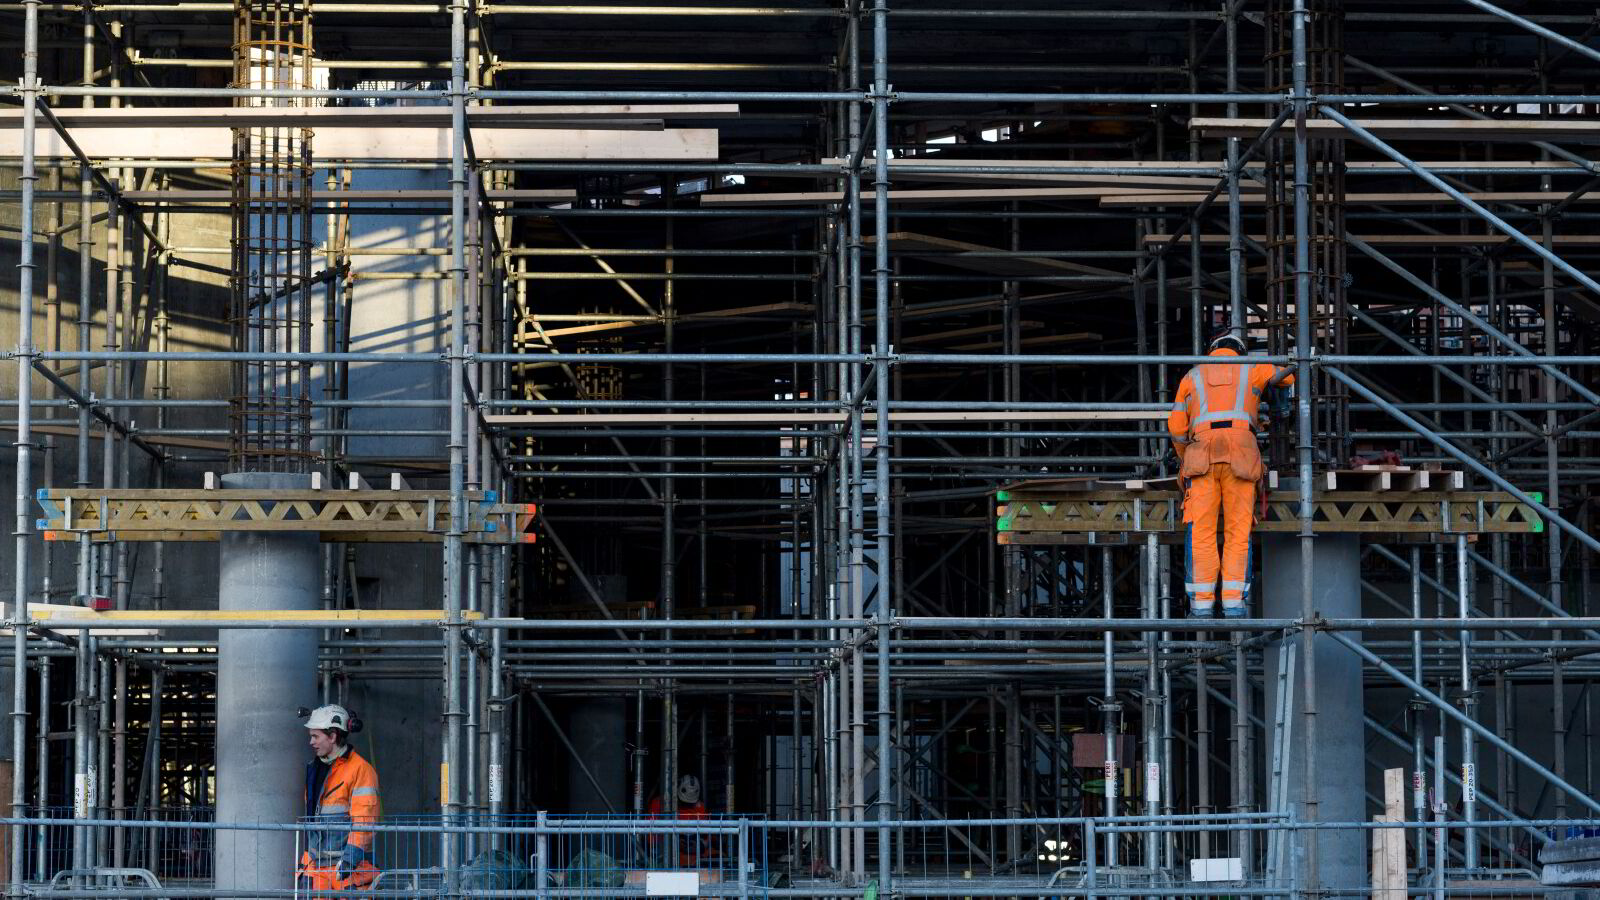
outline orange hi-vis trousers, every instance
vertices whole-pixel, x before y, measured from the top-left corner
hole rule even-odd
[[[1214,463],[1207,474],[1190,479],[1184,498],[1186,588],[1192,609],[1210,611],[1215,603],[1218,577],[1220,570],[1223,606],[1230,609],[1241,608],[1248,601],[1252,527],[1254,523],[1258,482],[1238,478],[1230,463]],[[1222,537],[1220,559],[1218,549],[1219,529]]]
[[[310,859],[309,854],[303,854],[298,872],[300,888],[310,892],[313,897],[326,897],[331,893],[369,888],[380,873],[370,861],[364,860],[348,877],[339,877],[337,870],[337,859],[326,865],[318,865]]]

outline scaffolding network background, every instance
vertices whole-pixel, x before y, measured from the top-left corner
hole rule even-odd
[[[1383,830],[1385,822],[1326,820],[1308,752],[1292,774],[1288,742],[1319,745],[1318,658],[1331,645],[1360,658],[1369,692],[1407,719],[1367,725],[1430,783],[1424,808],[1405,803],[1413,891],[1471,895],[1524,875],[1540,842],[1599,826],[1591,750],[1569,759],[1568,721],[1589,713],[1600,617],[1594,614],[1597,355],[1590,197],[1600,171],[1582,131],[1600,107],[1593,18],[1550,2],[1518,14],[1479,0],[1417,6],[1312,0],[1092,8],[1075,3],[940,7],[910,2],[649,8],[520,4],[313,4],[331,86],[423,72],[408,86],[254,90],[167,82],[226,59],[177,55],[162,25],[230,24],[230,3],[0,3],[0,24],[18,39],[16,186],[2,195],[17,224],[15,538],[13,628],[11,883],[51,897],[96,896],[85,882],[47,888],[52,789],[27,766],[55,754],[37,711],[53,660],[72,660],[72,774],[88,786],[69,839],[72,870],[124,865],[163,824],[126,741],[142,709],[156,735],[163,686],[215,668],[213,630],[261,627],[248,615],[187,615],[196,599],[158,573],[145,605],[133,595],[144,542],[159,573],[184,536],[42,538],[37,493],[75,463],[74,491],[200,490],[238,395],[174,399],[173,366],[282,372],[297,392],[266,440],[334,485],[381,489],[391,467],[438,492],[422,542],[441,557],[441,601],[373,617],[351,609],[361,544],[325,530],[324,609],[273,626],[320,630],[323,699],[339,699],[364,680],[438,675],[441,716],[425,736],[442,771],[437,824],[391,826],[432,844],[445,892],[473,895],[462,874],[476,850],[568,833],[645,835],[676,827],[634,819],[492,824],[548,789],[524,748],[553,740],[573,779],[595,780],[544,699],[623,698],[645,759],[629,759],[629,807],[697,765],[678,753],[691,718],[704,775],[711,719],[726,726],[727,830],[819,861],[789,888],[755,882],[744,864],[726,892],[775,896],[1061,896],[1063,870],[1097,896],[1306,895],[1370,888],[1322,883],[1315,832]],[[1293,613],[1199,624],[1181,619],[1181,553],[1153,530],[995,547],[990,492],[1027,479],[1160,477],[1170,394],[1214,326],[1248,331],[1305,386],[1269,452],[1300,524],[1279,552],[1297,554],[1300,581]],[[88,158],[62,119],[72,107],[229,105],[249,98],[302,103],[321,114],[384,105],[438,107],[449,146],[432,161],[320,160],[292,214],[326,221],[316,248],[303,224],[287,231],[308,268],[282,276],[303,301],[294,350],[174,346],[167,302],[174,270],[230,275],[217,248],[174,245],[180,216],[219,213],[200,199],[161,200],[225,161]],[[1463,474],[1471,489],[1505,494],[1541,523],[1523,533],[1419,532],[1366,550],[1391,580],[1363,586],[1393,615],[1328,616],[1317,604],[1318,484],[1352,455],[1383,446]],[[735,103],[729,136],[803,119],[803,145],[746,147],[725,137],[717,162],[479,160],[472,117],[505,106]],[[1165,27],[1143,63],[958,64],[948,80],[915,30],[931,22],[1022,36],[1031,26],[1150,27]],[[438,261],[387,280],[443,284],[442,352],[351,350],[351,305],[359,259],[387,253]],[[1379,67],[1349,37],[1418,21],[1484,37],[1483,56],[1531,47],[1527,66]],[[903,182],[1096,184],[1200,177],[1202,195],[1099,203],[999,193],[976,206],[896,196]],[[603,20],[668,59],[551,63],[496,30],[540,15]],[[957,784],[989,817],[950,815],[915,790],[915,779],[956,781],[921,754],[987,702],[989,786]],[[750,21],[777,34],[816,32],[817,58],[707,62],[683,50],[700,22]],[[382,251],[350,244],[349,221],[377,214],[440,222],[428,246]],[[1108,777],[1063,815],[1069,734],[1099,734]],[[354,396],[352,380],[371,366],[435,372],[443,397]],[[193,637],[93,634],[44,604],[106,595],[117,629],[198,629]],[[791,797],[735,801],[752,743],[773,768],[784,735]],[[448,187],[338,201],[358,175],[442,169]],[[603,575],[636,573],[625,536],[652,531],[650,602],[618,602]],[[1389,120],[1506,121],[1484,140],[1432,145]],[[485,537],[497,502],[539,504],[537,545]],[[1245,858],[1246,886],[1182,883],[1185,860],[1205,854]],[[434,59],[399,41],[340,45],[362,15],[436,40]],[[707,619],[720,566],[761,587],[746,611]],[[967,302],[983,312],[963,350],[914,326]],[[911,247],[906,234],[960,222],[989,236],[977,249]],[[1548,687],[1552,735],[1519,734],[1508,705]],[[705,202],[796,185],[833,196],[774,207]],[[359,446],[404,438],[436,441],[434,459],[388,460]],[[1126,140],[1024,141],[1056,119]],[[1123,745],[1156,774],[1117,797]],[[1268,675],[1286,667],[1295,701],[1266,709]],[[1108,331],[1036,353],[1080,317]],[[1070,834],[1080,860],[1043,860],[1040,841]],[[1088,240],[1077,225],[1126,231],[1132,248]],[[78,253],[75,304],[64,296],[66,248]],[[742,299],[708,305],[704,285],[725,283]],[[587,326],[596,334],[561,347],[549,332]],[[616,222],[620,248],[584,243]],[[1466,789],[1490,757],[1499,783]],[[571,197],[504,199],[561,184]],[[1406,191],[1366,193],[1366,176]]]

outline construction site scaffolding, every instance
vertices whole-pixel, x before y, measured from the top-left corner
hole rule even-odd
[[[731,736],[737,697],[785,696],[761,714],[773,732],[811,738],[813,789],[794,788],[793,816],[737,826],[817,836],[830,878],[772,896],[1060,896],[1060,883],[974,879],[905,861],[917,833],[948,832],[980,858],[1026,855],[1038,834],[1080,833],[1090,890],[1104,896],[1299,895],[1319,890],[1316,830],[1379,831],[1383,822],[1322,820],[1315,789],[1289,798],[1283,741],[1318,742],[1318,638],[1358,655],[1369,680],[1412,695],[1410,729],[1369,728],[1410,755],[1413,773],[1460,786],[1461,819],[1438,807],[1404,809],[1422,891],[1532,865],[1521,843],[1559,828],[1600,827],[1588,749],[1578,778],[1566,752],[1568,681],[1582,684],[1585,727],[1600,627],[1588,595],[1594,556],[1595,336],[1562,309],[1597,294],[1581,203],[1600,169],[1561,146],[1561,124],[1596,110],[1600,94],[1549,92],[1551,57],[1600,58],[1562,16],[1533,20],[1477,0],[1460,3],[1539,37],[1538,82],[1519,92],[1440,93],[1360,60],[1339,26],[1364,14],[1314,0],[1268,3],[1263,90],[1240,86],[1241,2],[1184,14],[1189,61],[1150,70],[1189,89],[1116,92],[901,90],[891,81],[892,20],[995,21],[1003,11],[862,5],[695,9],[694,16],[819,19],[839,26],[829,89],[524,89],[498,83],[548,66],[496,57],[486,32],[502,20],[549,14],[538,4],[316,4],[317,13],[449,18],[448,83],[407,89],[141,86],[126,73],[203,61],[134,55],[117,34],[144,5],[23,2],[0,7],[21,19],[18,344],[13,663],[11,890],[43,894],[47,791],[29,800],[30,697],[48,696],[51,660],[75,660],[74,774],[88,793],[73,812],[72,869],[124,865],[136,831],[170,828],[127,795],[130,682],[149,678],[146,704],[158,704],[163,680],[209,664],[207,641],[115,636],[104,629],[262,628],[262,616],[130,605],[129,542],[176,543],[174,533],[108,527],[137,462],[168,468],[187,439],[258,434],[262,451],[359,492],[350,439],[401,433],[355,425],[355,410],[444,409],[443,492],[393,490],[427,506],[445,572],[441,609],[358,611],[334,602],[349,545],[330,529],[323,611],[271,619],[272,628],[320,629],[324,701],[350,680],[438,672],[443,690],[441,824],[377,828],[436,837],[446,891],[455,897],[472,842],[572,833],[550,822],[503,824],[518,789],[491,790],[526,737],[507,696],[610,693],[660,705],[660,783],[676,783],[681,707],[724,697]],[[309,301],[293,312],[292,347],[248,338],[224,351],[170,348],[162,290],[173,269],[220,250],[171,246],[171,218],[206,206],[146,194],[212,162],[91,157],[64,122],[73,97],[84,104],[308,102],[324,113],[375,101],[429,102],[446,111],[448,243],[414,249],[440,257],[450,305],[444,354],[350,350],[348,328],[313,353]],[[1180,371],[1201,361],[1207,319],[1266,339],[1265,361],[1294,368],[1301,390],[1274,461],[1285,479],[1277,524],[1298,540],[1301,608],[1293,615],[1193,623],[1175,613],[1170,530],[1147,522],[1135,482],[1163,476],[1164,416]],[[470,113],[521,104],[722,104],[815,115],[821,136],[805,162],[501,162],[478,159]],[[1372,527],[1415,542],[1367,550],[1411,585],[1392,617],[1325,617],[1315,604],[1317,535],[1334,530],[1319,484],[1347,461],[1358,416],[1366,439],[1432,447],[1434,471],[1464,474],[1430,528]],[[637,480],[646,496],[593,500],[661,530],[656,617],[615,619],[561,516],[542,515],[537,560],[516,535],[528,522],[493,504],[584,505],[558,486]],[[337,238],[362,201],[313,190],[310,148],[286,137],[293,272],[258,281],[245,275],[284,247],[234,246],[235,318],[277,317],[271,297],[338,296],[360,251]],[[946,615],[917,587],[967,542],[991,545],[991,491],[1072,475],[1140,510],[1132,527],[1065,525],[1054,543],[1007,542],[956,574],[989,606],[981,615]],[[1152,124],[1163,145],[1154,160],[963,161],[927,152],[951,109],[969,106],[999,129],[1085,114]],[[769,596],[738,620],[680,617],[681,534],[694,534],[702,568],[714,510],[757,509],[747,525],[782,534],[788,613]],[[784,351],[697,350],[674,286],[723,277],[808,301]],[[942,816],[907,777],[920,747],[985,702],[995,753],[990,818]],[[1114,285],[1135,300],[1134,352],[1036,352],[1023,334],[1035,283],[1073,293]],[[1206,192],[1107,201],[1090,213],[1003,197],[984,209],[926,208],[901,179],[1044,179],[1052,185],[1196,177]],[[1028,780],[1037,735],[1063,780],[1061,692],[1040,678],[1095,694],[1106,773],[1095,815],[1037,808]],[[966,280],[997,287],[997,316],[965,350],[918,351],[905,287]],[[1427,349],[1395,331],[1348,293],[1347,251],[1425,296]],[[659,249],[520,246],[525,219],[661,221]],[[1396,148],[1432,120],[1537,147],[1538,160],[1464,159],[1425,166]],[[679,247],[675,222],[806,222],[813,244],[756,250]],[[234,364],[292,392],[256,410],[247,385],[216,401],[170,399],[169,365]],[[1245,859],[1252,886],[1093,881],[1099,868],[1166,871],[1215,849]],[[350,366],[442,367],[444,401],[350,397]],[[50,584],[52,546],[35,522],[40,488],[62,509],[101,509],[99,530],[74,532],[76,585]],[[1134,221],[1132,248],[1026,249],[1030,221]],[[685,203],[683,180],[802,178],[827,198]],[[642,312],[542,313],[529,285],[591,280],[617,285]],[[1551,766],[1520,747],[1510,700],[1519,683],[1551,687],[1556,735]],[[81,22],[82,83],[45,83],[39,72],[42,17]],[[548,330],[638,321],[662,327],[659,343],[558,349]],[[529,586],[557,559],[601,618],[542,615]],[[950,216],[989,223],[993,246],[919,244],[900,227]],[[78,241],[77,349],[62,347],[55,252]],[[1158,783],[1121,804],[1117,755],[1136,707],[1138,753]],[[540,205],[511,197],[521,173],[593,178],[574,198]],[[1297,702],[1256,710],[1254,686],[1298,644]],[[921,377],[969,373],[983,399],[905,399]],[[1379,366],[1427,370],[1431,397],[1399,397],[1369,376]],[[1151,10],[1013,10],[1018,20],[1135,21]],[[1428,198],[1347,190],[1356,173],[1424,182]],[[72,489],[36,484],[35,458],[67,453],[79,467]],[[623,203],[608,176],[655,173],[660,204]],[[94,350],[93,222],[102,223],[104,346]],[[1062,437],[1060,423],[1092,424],[1095,451],[1028,452]],[[739,258],[788,260],[791,271],[702,271],[681,263]],[[1518,814],[1519,776],[1555,794],[1553,818]],[[169,410],[227,410],[229,429],[167,427]],[[722,435],[785,442],[775,455],[707,453]],[[941,256],[979,262],[981,275],[906,272],[907,262]],[[1094,386],[1073,399],[1025,400],[1036,377],[1067,395],[1056,369]],[[907,572],[907,540],[944,533],[934,566]],[[546,443],[577,437],[614,446],[616,455],[546,453]],[[742,376],[770,387],[760,399],[717,399],[715,388]],[[1201,91],[1202,59],[1222,46],[1225,89]],[[1538,109],[1541,126],[1493,128],[1497,110]],[[1471,783],[1480,745],[1498,759],[1496,788]],[[1072,581],[1081,613],[1031,601],[1043,580],[1052,600]],[[1266,301],[1247,297],[1250,255],[1266,259]],[[106,613],[59,611],[61,595],[111,599]],[[771,495],[712,496],[708,482],[765,484]],[[1480,486],[1472,525],[1458,528],[1449,506]],[[536,269],[549,256],[595,261],[594,273]],[[1539,190],[1496,193],[1478,179],[1539,179]],[[425,646],[377,635],[418,626],[439,631]],[[1386,93],[1344,91],[1348,70],[1388,85]],[[626,399],[636,374],[659,380],[658,398]],[[620,272],[605,260],[661,259],[660,272]],[[329,178],[397,163],[335,159]],[[227,17],[233,5],[183,3],[181,15]],[[552,368],[573,382],[572,399],[545,397]],[[203,493],[159,484],[170,504],[208,503]],[[1455,750],[1425,746],[1424,710]],[[333,223],[321,248],[307,241],[314,212]],[[136,349],[135,318],[154,321],[152,349]],[[658,455],[629,453],[622,438],[659,440]],[[1484,683],[1496,699],[1493,724],[1477,721]],[[1184,111],[1189,133],[1165,137],[1170,110]],[[1429,253],[1426,278],[1404,265],[1417,247]],[[1225,280],[1205,270],[1214,247],[1226,253]],[[1231,760],[1211,765],[1222,720]],[[397,57],[393,67],[439,71],[437,62]],[[642,21],[690,12],[629,7]],[[1543,583],[1512,573],[1537,556]],[[920,735],[919,701],[942,725]],[[408,214],[439,214],[421,190]],[[1100,372],[1134,382],[1132,391],[1111,391]],[[1512,284],[1539,316],[1511,309]],[[33,325],[41,306],[50,318],[42,347]],[[1355,352],[1354,334],[1394,350]],[[1487,613],[1473,605],[1480,581],[1492,592]],[[88,471],[98,428],[104,472]],[[95,896],[83,881],[50,897]],[[964,523],[937,503],[966,500]],[[293,51],[309,66],[309,25]],[[594,834],[638,826],[596,819]],[[1396,107],[1420,119],[1366,117]],[[620,15],[578,5],[561,15]],[[135,370],[155,368],[147,397]],[[1421,202],[1449,213],[1394,211]],[[943,664],[958,651],[975,672]],[[732,321],[771,323],[737,308]]]

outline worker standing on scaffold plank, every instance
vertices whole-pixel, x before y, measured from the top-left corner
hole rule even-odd
[[[1264,467],[1256,438],[1262,395],[1272,386],[1293,384],[1291,370],[1267,364],[1208,363],[1195,366],[1180,382],[1167,427],[1181,461],[1180,481],[1184,486],[1183,510],[1186,583],[1190,618],[1212,618],[1219,574],[1221,578],[1222,616],[1228,619],[1246,616],[1250,591],[1251,534]],[[1210,357],[1238,357],[1248,353],[1244,340],[1230,331],[1217,335],[1210,344]],[[1218,547],[1219,530],[1223,540],[1219,559]]]

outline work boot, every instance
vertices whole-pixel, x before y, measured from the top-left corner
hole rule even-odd
[[[1247,610],[1243,605],[1235,606],[1230,606],[1224,605],[1222,608],[1222,614],[1224,619],[1241,619],[1247,617]]]

